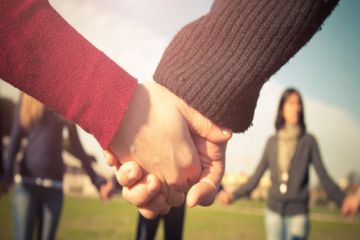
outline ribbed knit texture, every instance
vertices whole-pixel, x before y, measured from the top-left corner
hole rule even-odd
[[[326,18],[336,6],[338,0],[258,0],[254,1],[242,0],[215,0],[209,13],[189,24],[179,31],[167,48],[154,75],[155,81],[166,87],[193,107],[219,125],[230,128],[236,132],[241,132],[247,129],[252,122],[254,111],[260,90],[264,83],[300,49],[316,32]]]
[[[131,100],[137,86],[137,81],[130,75],[89,42],[72,27],[49,5],[48,1],[40,0],[9,0],[1,2],[0,13],[0,77],[23,91],[36,98],[70,120],[75,122],[88,132],[94,135],[103,148],[107,148],[117,130]]]

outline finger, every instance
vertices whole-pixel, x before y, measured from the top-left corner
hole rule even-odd
[[[115,173],[118,183],[124,187],[130,186],[142,178],[142,171],[139,165],[134,161],[130,161],[123,164],[116,170],[114,166],[114,169]]]
[[[214,201],[216,196],[217,190],[217,188],[215,184],[207,179],[202,179],[189,190],[186,200],[188,206],[192,208],[196,206],[197,205],[206,206],[211,205]]]
[[[138,209],[141,215],[148,219],[152,219],[161,214],[162,215],[167,214],[170,210],[171,206],[166,203],[166,199],[164,195],[161,193],[160,193],[156,195],[153,200],[146,205],[141,207]]]
[[[139,181],[132,185],[128,187],[124,187],[122,193],[124,199],[130,203],[137,206],[141,206],[145,205],[151,201],[157,194],[160,190],[161,188],[161,184],[159,180],[153,175],[152,174],[148,174],[144,176],[139,180]]]
[[[212,142],[217,143],[221,143],[226,142],[230,140],[232,136],[232,130],[228,128],[218,126],[200,113],[188,105],[184,101],[180,108],[180,110],[187,121],[191,131],[204,138]]]
[[[140,167],[136,162],[132,161],[130,161],[126,162],[122,165],[113,152],[109,148],[105,150],[104,151],[104,155],[108,165],[112,166],[114,169],[115,174],[120,185],[124,187],[126,187],[134,183],[142,177],[142,172]]]
[[[193,207],[197,205],[207,206],[213,203],[217,194],[224,172],[225,168],[225,159],[220,160],[216,161],[217,160],[208,159],[204,156],[201,156],[202,165],[203,169],[200,177],[199,182],[192,186],[187,195],[187,199],[186,199],[188,207]]]
[[[120,162],[117,158],[113,153],[110,148],[108,148],[103,151],[104,155],[106,161],[109,166],[115,167],[116,171],[120,166]]]
[[[198,183],[192,186],[188,193],[186,201],[189,207],[193,207],[199,205],[206,206],[212,204],[215,198],[223,176],[225,169],[225,159],[226,143],[219,144],[215,144],[198,137],[199,138],[195,138],[196,143],[200,156],[202,168],[202,172]]]

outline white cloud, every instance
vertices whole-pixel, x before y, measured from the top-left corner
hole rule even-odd
[[[174,34],[184,25],[207,11],[212,1],[209,0],[195,3],[191,0],[176,2],[161,0],[147,2],[136,0],[129,0],[117,1],[113,0],[99,1],[92,0],[88,1],[53,0],[52,4],[57,11],[78,31],[88,40],[132,75],[142,81],[146,81],[150,80],[164,50]]]

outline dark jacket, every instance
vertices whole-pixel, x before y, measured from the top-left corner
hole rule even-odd
[[[68,131],[72,152],[81,161],[82,165],[96,187],[99,187],[103,179],[95,173],[91,166],[91,160],[82,147],[75,125],[67,121],[47,108],[45,108],[42,119],[27,132],[22,129],[19,116],[20,106],[18,103],[14,118],[14,121],[11,132],[11,142],[9,146],[4,164],[5,174],[5,180],[8,184],[12,182],[14,173],[14,165],[17,154],[21,147],[22,139],[26,137],[28,141],[26,146],[19,166],[19,172],[20,176],[45,178],[53,180],[62,181],[65,170],[64,162],[62,157],[63,143],[63,129],[66,127]]]
[[[341,191],[339,187],[335,184],[329,176],[322,162],[318,145],[315,139],[312,135],[306,133],[300,136],[295,152],[290,164],[289,175],[287,186],[288,191],[284,194],[282,194],[279,189],[280,184],[278,168],[277,149],[278,140],[276,135],[269,138],[266,145],[262,158],[254,173],[247,183],[242,186],[234,192],[234,197],[236,198],[249,195],[256,186],[266,169],[270,169],[272,185],[270,186],[267,205],[270,209],[283,215],[290,215],[308,212],[308,207],[309,193],[308,189],[309,181],[309,167],[311,163],[314,165],[317,175],[329,198],[335,201],[340,206],[345,196],[345,193]]]

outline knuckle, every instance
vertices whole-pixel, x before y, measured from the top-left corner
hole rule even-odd
[[[124,174],[120,171],[115,173],[116,177],[116,178],[118,182],[121,186],[126,187],[128,186],[128,180],[125,176],[127,175]]]
[[[126,187],[124,187],[122,192],[122,196],[124,200],[125,200],[129,203],[136,206],[140,206],[142,203],[142,199],[137,198],[133,196],[132,192]]]
[[[139,208],[138,210],[141,215],[146,218],[151,220],[158,216],[158,213],[148,209]]]
[[[188,181],[183,177],[179,176],[178,177],[174,177],[170,179],[169,178],[168,184],[170,188],[183,192],[187,191],[189,187]]]

